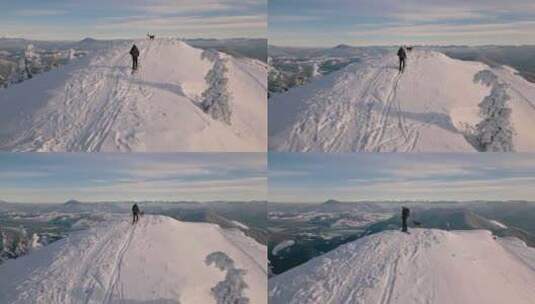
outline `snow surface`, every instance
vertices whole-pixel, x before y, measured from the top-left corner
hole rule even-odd
[[[387,231],[369,236],[347,244],[277,276],[269,280],[269,303],[297,303],[345,303],[366,304],[371,303],[421,304],[481,303],[492,304],[507,303],[524,304],[532,303],[535,298],[535,268],[528,264],[528,255],[533,263],[534,249],[508,239],[494,239],[490,232],[484,230],[462,231],[448,231],[429,229],[411,229],[409,234],[396,231]]]
[[[240,222],[236,221],[231,221],[233,224],[240,228],[245,230],[249,230],[249,227],[246,225]]]
[[[256,151],[265,151],[267,144],[267,66],[260,61],[242,58],[238,59],[224,54],[219,55],[225,59],[232,110],[231,125],[213,119],[200,108],[201,94],[207,87],[205,76],[212,67],[214,62],[202,56],[203,50],[192,47],[182,41],[174,39],[135,40],[140,50],[140,71],[131,75],[130,42],[117,43],[58,69],[38,75],[34,78],[0,91],[0,150],[21,151]]]
[[[162,216],[143,216],[138,224],[132,225],[130,217],[118,215],[116,219],[96,227],[72,234],[68,237],[15,260],[10,260],[0,266],[0,303],[215,303],[220,304],[243,303],[246,298],[251,303],[267,303],[267,249],[238,231],[222,229],[215,225],[203,223],[186,223]],[[239,298],[243,302],[231,302]]]
[[[284,240],[275,246],[272,250],[272,254],[275,256],[281,251],[294,245],[296,241],[292,240]]]
[[[500,228],[504,229],[509,228],[506,225],[498,221],[494,220],[489,220],[490,222],[494,224]]]
[[[517,238],[513,237],[508,237],[496,239],[509,251],[509,253],[525,263],[533,271],[535,271],[535,248],[528,247],[525,242]]]
[[[397,70],[398,60],[395,54],[376,56],[348,66],[341,70],[284,93],[273,94],[269,102],[269,149],[280,151],[322,151],[337,152],[360,151],[459,151],[496,150],[535,151],[535,84],[527,82],[512,69],[507,67],[492,68],[482,63],[454,60],[441,53],[425,50],[414,50],[409,55],[407,69],[402,75]],[[496,76],[496,83],[485,82],[475,76],[480,72]],[[507,111],[489,111],[488,106],[504,106]],[[506,130],[509,135],[510,127],[512,139],[492,133]]]

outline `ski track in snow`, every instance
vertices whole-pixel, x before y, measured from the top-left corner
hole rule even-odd
[[[132,241],[138,223],[134,225],[126,238],[117,255],[112,272],[109,287],[105,290],[104,303],[111,303],[114,297],[114,293],[117,292],[118,298],[119,300],[122,299],[122,288],[118,288],[118,286],[121,282],[121,270],[123,262],[124,256],[129,247],[129,246]],[[144,221],[144,226],[147,226],[147,221]]]
[[[336,84],[337,87],[343,87],[342,95],[338,90],[335,95],[325,95],[320,92],[317,100],[326,99],[325,105],[313,106],[309,111],[299,116],[302,117],[290,134],[290,142],[301,142],[301,138],[309,136],[310,129],[314,129],[314,141],[319,142],[323,151],[335,151],[343,149],[345,145],[351,145],[353,150],[361,150],[378,152],[389,149],[389,142],[398,141],[402,138],[403,144],[397,148],[401,151],[411,151],[415,146],[418,140],[418,132],[415,124],[408,124],[403,114],[400,102],[396,97],[397,90],[404,74],[394,71],[390,71],[395,63],[391,61],[386,61],[374,66],[375,72],[355,77],[363,77],[362,82],[367,83],[364,90],[358,94],[359,98],[352,97],[355,93],[351,86],[345,87],[344,82]],[[317,149],[312,146],[302,146],[298,145],[290,145],[290,150],[298,150],[309,151]],[[377,92],[377,87],[388,88],[386,96],[380,96],[381,92]],[[348,137],[353,137],[352,142],[346,142]],[[390,135],[398,131],[399,135],[395,136]],[[324,136],[333,132],[334,136]],[[351,128],[351,126],[357,125],[358,129]],[[366,99],[364,103],[359,102]],[[357,132],[354,136],[352,132]]]
[[[45,289],[52,291],[52,293],[35,294],[36,290],[28,287],[42,284],[31,279],[23,284],[20,289],[24,290],[28,289],[32,292],[28,292],[24,291],[14,303],[26,303],[33,301],[41,302],[51,301],[59,303],[75,302],[86,303],[94,303],[96,302],[109,303],[106,299],[113,290],[114,282],[113,278],[117,269],[113,268],[111,279],[100,276],[108,271],[101,271],[118,264],[123,257],[134,234],[135,228],[128,224],[127,225],[125,220],[113,229],[109,229],[104,235],[100,235],[99,239],[82,240],[88,250],[73,252],[66,252],[59,260],[55,261],[48,268],[38,269],[35,277],[59,277],[60,279],[48,282],[46,286],[41,287],[42,292]],[[76,267],[70,269],[66,274],[62,262],[71,259],[77,259]],[[110,265],[109,258],[114,252],[117,253],[115,261]]]
[[[111,288],[117,281],[116,273],[118,268],[114,267],[113,269],[110,281],[107,288],[103,282],[95,274],[91,273],[92,267],[95,264],[99,265],[108,257],[102,253],[108,245],[110,241],[106,241],[101,245],[93,248],[92,252],[85,261],[86,270],[81,272],[80,281],[85,281],[82,285],[88,287],[84,288],[88,291],[83,302],[86,303],[90,303],[92,299],[93,293],[97,284],[99,288],[106,288],[104,294],[104,303],[109,303],[109,295],[113,292],[113,288]],[[119,251],[118,258],[120,263],[129,244],[132,238],[135,229],[135,225],[128,234],[122,247]],[[116,261],[113,265],[117,265]]]
[[[63,100],[36,116],[33,127],[19,141],[16,146],[22,146],[21,150],[40,150],[44,151],[57,150],[59,146],[68,151],[99,151],[110,132],[119,115],[123,110],[130,111],[132,115],[136,117],[135,99],[141,97],[150,97],[150,93],[139,95],[133,94],[140,89],[134,87],[132,80],[142,75],[141,71],[131,75],[129,64],[131,60],[129,53],[122,51],[114,51],[111,56],[98,57],[90,64],[90,68],[83,73],[77,74],[65,84]],[[116,144],[120,150],[130,151],[128,142],[116,137]],[[151,43],[149,43],[147,48],[143,48],[140,57],[141,63],[149,51]],[[36,147],[35,139],[38,139]]]

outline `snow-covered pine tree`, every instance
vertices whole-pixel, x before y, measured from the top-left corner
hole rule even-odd
[[[68,60],[71,61],[75,59],[76,59],[76,50],[72,48],[70,50],[69,48],[68,55]]]
[[[495,84],[491,90],[491,94],[485,98],[479,106],[481,115],[485,118],[475,126],[479,133],[479,143],[483,151],[500,152],[509,152],[513,151],[513,138],[514,132],[510,121],[511,109],[506,106],[506,103],[510,98],[506,91],[507,87],[503,84]]]
[[[228,88],[228,79],[226,75],[228,71],[226,64],[226,60],[223,59],[216,53],[208,51],[203,53],[203,56],[215,62],[214,64],[205,77],[208,87],[202,94],[202,98],[201,107],[204,112],[210,114],[213,119],[222,121],[229,125],[231,124],[231,117],[232,113],[231,102],[231,95]]]
[[[40,56],[37,52],[33,44],[30,44],[26,47],[25,54],[26,59],[34,65],[36,66],[40,66],[41,64],[41,60]]]
[[[26,56],[24,59],[24,70],[22,70],[23,80],[28,79],[29,79],[33,78],[33,74],[31,68],[31,63]]]
[[[9,258],[16,258],[24,255],[28,253],[29,249],[29,241],[27,237],[27,233],[24,229],[21,234],[14,235],[11,241],[11,244],[6,248],[6,252]]]
[[[491,93],[479,104],[480,114],[483,120],[476,125],[470,132],[467,138],[479,151],[502,152],[509,152],[514,151],[513,142],[514,129],[510,120],[511,110],[506,103],[511,99],[507,92],[508,86],[500,82],[497,76],[489,70],[485,70],[478,73],[474,76],[474,82],[479,82],[491,87]]]
[[[16,65],[11,71],[8,78],[8,84],[16,84],[21,82],[27,79],[32,78],[28,74],[27,62],[25,57],[23,55],[18,61]]]
[[[31,78],[36,74],[40,73],[43,71],[43,67],[41,59],[41,57],[37,51],[36,50],[33,44],[29,44],[26,49],[24,53],[24,55],[26,62],[26,72],[29,78]]]
[[[5,80],[7,80],[4,76],[0,75],[0,86],[5,87],[3,88],[7,88],[8,84],[9,83]]]
[[[220,58],[219,54],[216,50],[210,49],[206,49],[208,50],[204,50],[201,55],[201,59],[206,59],[212,62],[214,62]]]
[[[34,74],[39,73],[43,71],[43,67],[40,55],[36,52],[35,48],[31,43],[26,48],[23,53],[18,60],[17,64],[11,71],[8,77],[7,84],[16,84],[32,78]]]

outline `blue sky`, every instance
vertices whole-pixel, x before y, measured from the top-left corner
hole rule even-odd
[[[459,201],[482,200],[535,200],[535,154],[489,153],[485,154],[467,153],[450,153],[446,154],[430,153],[359,153],[351,154],[297,153],[269,153],[269,163],[268,200],[276,202],[323,202],[330,198],[344,201],[379,200],[454,200]]]
[[[286,46],[333,46],[342,43],[356,45],[444,44],[471,45],[498,44],[516,45],[521,44],[535,44],[535,1],[527,0],[404,0],[269,0],[268,8],[269,20],[268,36],[270,44]]]
[[[14,1],[0,0],[0,36],[29,38],[43,40],[78,40],[86,37],[101,38],[131,38],[142,37],[149,31],[161,36],[175,36],[190,38],[200,37],[206,38],[253,37],[265,38],[267,22],[266,0],[90,0],[18,0]]]
[[[61,203],[71,199],[83,201],[159,200],[169,201],[192,200],[204,201],[217,200],[266,200],[266,161],[264,153],[204,153],[157,154],[91,153],[84,154],[62,153],[0,153],[0,200],[12,202],[33,202],[37,203],[52,202]]]

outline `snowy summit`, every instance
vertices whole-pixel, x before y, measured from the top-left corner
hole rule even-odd
[[[234,57],[214,51],[203,51],[176,39],[156,39],[130,42],[115,42],[106,47],[97,48],[93,53],[66,66],[44,73],[0,91],[0,150],[17,151],[249,151],[265,151],[267,139],[267,83],[267,66],[258,60]],[[129,51],[134,42],[140,50],[139,70],[132,75]]]
[[[342,246],[328,253],[270,279],[269,284],[269,303],[278,304],[319,303],[328,304],[343,303],[366,304],[370,303],[393,304],[420,304],[483,303],[494,304],[505,303],[526,304],[533,303],[535,296],[535,250],[517,239],[495,239],[489,231],[482,230],[466,231],[448,231],[429,229],[412,229],[409,234],[396,231],[388,231],[368,236]]]
[[[414,49],[408,53],[406,69],[403,74],[398,71],[398,60],[395,52],[385,55],[377,55],[350,65],[339,71],[313,80],[309,83],[284,93],[273,94],[269,102],[269,149],[279,151],[313,151],[336,152],[363,151],[413,151],[417,152],[448,151],[535,151],[535,84],[528,82],[510,67],[491,67],[482,63],[456,60],[430,50]]]
[[[78,232],[27,255],[0,265],[0,303],[162,303],[267,303],[267,273],[266,248],[237,230],[224,230],[215,225],[203,223],[184,223],[168,217],[145,215],[133,226],[129,216],[120,216],[104,225]]]

